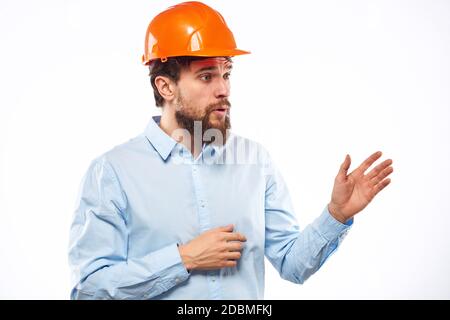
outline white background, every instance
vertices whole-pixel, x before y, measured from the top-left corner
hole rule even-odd
[[[267,262],[266,299],[409,299],[450,298],[450,171],[450,1],[279,1],[204,1],[223,13],[241,49],[253,51],[251,55],[236,57],[232,80],[232,124],[235,132],[260,142],[269,150],[288,183],[298,219],[303,227],[319,215],[329,199],[334,177],[347,152],[353,157],[352,169],[374,151],[379,150],[394,161],[393,182],[355,220],[354,226],[340,248],[320,270],[302,286],[285,282]],[[176,1],[33,1],[1,0],[0,10],[0,299],[67,299],[70,291],[67,257],[68,233],[79,183],[90,161],[95,157],[141,132],[152,115],[158,114],[145,68],[140,63],[146,28],[152,17]]]

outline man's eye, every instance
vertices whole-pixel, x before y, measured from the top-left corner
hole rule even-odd
[[[207,81],[211,80],[211,75],[209,74],[204,74],[206,75],[201,75],[200,78],[202,81]]]
[[[225,78],[223,79],[227,79],[226,80],[230,78],[231,74],[232,73],[226,73],[223,77]]]

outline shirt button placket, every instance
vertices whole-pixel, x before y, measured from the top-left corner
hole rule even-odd
[[[205,202],[205,196],[199,173],[198,164],[193,163],[192,166],[192,171],[194,187],[196,200],[198,207],[199,222],[202,233],[206,231],[210,228],[210,223],[208,213],[206,209]]]
[[[207,205],[206,200],[206,196],[200,177],[200,169],[198,164],[192,163],[192,172],[195,194],[196,200],[198,207],[199,222],[200,226],[201,232],[204,232],[210,229],[210,219]],[[220,288],[218,279],[218,275],[214,272],[210,272],[207,277],[209,285],[211,295],[212,299],[221,299]]]

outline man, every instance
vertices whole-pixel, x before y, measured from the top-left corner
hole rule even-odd
[[[93,161],[83,180],[72,227],[69,258],[73,274],[72,299],[262,299],[264,292],[264,255],[270,261],[284,279],[301,284],[322,265],[330,254],[337,248],[353,221],[353,216],[362,210],[391,181],[387,176],[393,172],[391,160],[385,160],[366,173],[369,167],[381,156],[380,152],[374,153],[349,175],[350,159],[347,155],[337,174],[330,202],[316,220],[300,232],[285,183],[264,149],[258,144],[230,132],[230,76],[233,62],[230,57],[250,53],[236,48],[233,36],[219,12],[199,2],[187,2],[171,7],[154,18],[148,28],[143,62],[150,67],[150,77],[157,106],[162,107],[162,116],[151,119],[144,133],[104,154]]]

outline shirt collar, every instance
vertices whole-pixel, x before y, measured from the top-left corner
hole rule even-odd
[[[159,154],[165,161],[168,157],[177,143],[177,142],[163,131],[159,126],[161,116],[153,116],[149,122],[145,130],[145,135],[151,144]]]
[[[172,152],[178,142],[165,133],[159,126],[161,118],[161,116],[152,116],[146,128],[144,133],[150,143],[159,154],[165,162],[169,156]],[[212,144],[206,145],[204,144],[202,148],[202,157],[213,158],[220,156],[223,150],[223,147]],[[214,149],[210,152],[203,152],[208,148]]]

